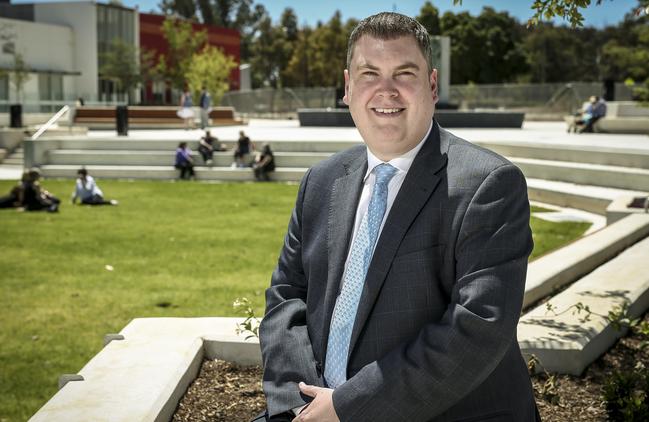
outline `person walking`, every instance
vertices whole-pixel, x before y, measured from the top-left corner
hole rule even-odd
[[[194,127],[194,116],[192,94],[187,86],[181,96],[180,103],[180,109],[177,114],[184,120],[185,124],[185,129],[187,130]]]
[[[205,86],[203,85],[201,95],[199,100],[200,110],[200,126],[203,131],[208,125],[209,121],[209,114],[211,107],[211,97]]]

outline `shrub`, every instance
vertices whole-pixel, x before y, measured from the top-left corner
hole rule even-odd
[[[608,379],[603,388],[603,395],[609,420],[614,421],[634,422],[649,421],[649,370],[639,363],[635,371],[616,372]]]

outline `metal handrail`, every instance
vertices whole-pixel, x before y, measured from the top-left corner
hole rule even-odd
[[[69,105],[65,105],[43,125],[39,129],[37,132],[32,135],[31,140],[35,140],[47,130],[64,114],[70,110]]]

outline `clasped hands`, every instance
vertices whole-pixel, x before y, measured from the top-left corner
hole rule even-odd
[[[293,422],[307,422],[311,421],[320,422],[339,422],[339,419],[334,409],[332,397],[333,393],[333,389],[304,384],[304,382],[300,382],[298,386],[303,394],[314,398],[300,413],[297,417],[293,419]]]

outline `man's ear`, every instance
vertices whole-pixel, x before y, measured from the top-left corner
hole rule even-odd
[[[430,76],[430,81],[433,99],[433,103],[437,103],[439,99],[438,93],[437,76],[437,69],[433,69]]]
[[[349,102],[350,88],[349,84],[350,78],[348,69],[345,69],[344,72],[345,92],[344,96],[343,97],[343,102],[347,105],[349,106]]]

